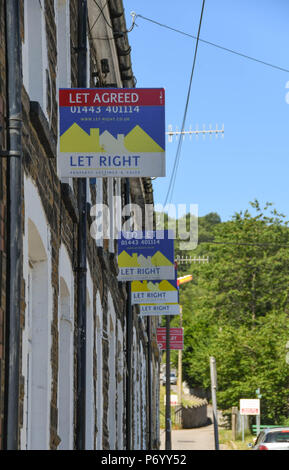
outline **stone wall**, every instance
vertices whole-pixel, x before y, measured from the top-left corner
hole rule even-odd
[[[49,401],[49,449],[57,449],[59,445],[59,374],[60,270],[60,251],[63,246],[68,254],[68,261],[72,268],[73,288],[74,347],[73,351],[74,371],[73,384],[74,400],[74,424],[76,415],[77,325],[77,275],[76,271],[78,231],[77,184],[75,180],[70,184],[61,182],[57,175],[56,155],[57,141],[57,43],[55,7],[57,3],[50,0],[43,0],[44,9],[49,77],[47,84],[47,109],[42,109],[38,102],[31,100],[24,86],[22,90],[23,125],[22,134],[23,158],[23,236],[27,242],[27,223],[28,203],[24,196],[25,180],[35,188],[47,237],[47,246],[43,247],[48,252],[50,309],[51,323],[49,327],[49,376],[51,380],[48,391]],[[99,360],[96,350],[96,337],[101,333],[102,352],[101,357],[102,409],[95,407],[94,424],[94,441],[102,435],[102,449],[110,449],[111,433],[115,433],[115,445],[122,449],[125,445],[125,400],[126,304],[127,300],[126,285],[117,281],[117,267],[116,256],[106,240],[100,248],[89,234],[89,229],[92,222],[88,207],[87,230],[87,261],[92,284],[90,295],[93,319],[93,383],[95,388],[98,380]],[[0,430],[0,443],[2,439],[4,404],[6,273],[6,164],[6,159],[0,159]],[[27,375],[25,367],[29,316],[28,311],[30,302],[27,281],[27,272],[34,266],[28,251],[23,254],[24,266],[22,288],[21,317],[20,397],[19,418],[19,448],[25,433],[27,414]],[[156,373],[153,379],[154,435],[155,449],[157,445],[158,400],[155,391],[158,369],[158,350],[155,346],[155,328],[158,321],[146,319],[144,323],[140,323],[134,307],[135,353],[138,360],[146,364],[147,344],[144,332],[147,321],[151,321],[152,333],[153,369]],[[136,369],[136,382],[133,386],[134,400],[137,400],[137,421],[133,423],[133,432],[139,446],[145,446],[147,438],[146,421],[146,373],[141,374]],[[4,0],[0,0],[0,125],[4,122],[6,89],[5,52],[5,27]],[[77,44],[77,0],[70,0],[71,87],[77,87],[77,56],[75,48]],[[146,180],[134,179],[132,198],[142,205],[153,200],[151,185]],[[116,384],[116,398],[115,416],[109,415],[110,386]],[[109,337],[110,330],[115,337],[115,354],[113,367],[109,367],[110,348]],[[26,38],[25,34],[23,0],[21,0],[21,33],[23,44]],[[92,205],[96,200],[96,188],[92,185],[89,190]],[[107,202],[107,180],[103,180],[103,201]],[[0,127],[0,148],[5,146],[5,133]],[[101,314],[102,322],[102,331],[97,330],[98,318]],[[95,57],[97,51],[91,50],[90,58]],[[96,425],[102,415],[100,430]],[[97,298],[100,299],[101,313],[97,305]],[[116,429],[110,429],[109,418]],[[122,343],[116,341],[119,336],[123,338]],[[141,399],[137,396],[140,389],[142,394]],[[115,327],[111,331],[111,319]],[[124,362],[119,360],[120,355],[124,358]]]
[[[194,406],[190,406],[182,407],[181,410],[181,414],[182,426],[184,429],[189,428],[194,428],[204,426],[208,424],[207,409],[207,402],[203,401],[205,402]]]

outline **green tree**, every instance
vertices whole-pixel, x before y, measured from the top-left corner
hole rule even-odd
[[[216,358],[218,378],[218,404],[224,409],[238,404],[240,398],[254,398],[256,388],[260,388],[262,395],[262,415],[272,422],[279,422],[289,416],[288,404],[289,390],[289,367],[285,362],[285,345],[289,338],[289,229],[283,215],[272,209],[272,204],[267,204],[262,210],[257,200],[250,204],[256,214],[247,211],[236,214],[229,222],[215,224],[210,235],[210,242],[201,245],[211,261],[207,264],[191,266],[194,281],[180,290],[180,301],[183,306],[185,331],[184,370],[186,379],[191,386],[201,386],[206,389],[210,387],[209,358],[212,354]]]

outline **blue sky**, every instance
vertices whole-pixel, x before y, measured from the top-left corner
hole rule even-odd
[[[185,129],[212,125],[225,126],[224,138],[186,138],[183,143],[178,171],[171,202],[177,204],[198,204],[200,216],[216,211],[223,221],[230,219],[234,213],[249,208],[249,202],[256,198],[263,205],[269,201],[289,219],[288,185],[289,169],[289,106],[286,102],[286,84],[289,80],[289,73],[274,69],[199,42],[198,52]],[[289,70],[289,2],[285,0],[206,0],[200,38],[274,64]],[[181,127],[195,48],[195,40],[160,27],[137,17],[135,27],[128,35],[132,50],[131,54],[134,74],[137,80],[137,87],[150,88],[164,87],[166,91],[166,126]],[[124,0],[127,28],[131,26],[131,11],[197,36],[202,0]],[[164,203],[178,144],[174,139],[174,143],[166,143],[167,177],[157,179],[153,182],[155,203]]]

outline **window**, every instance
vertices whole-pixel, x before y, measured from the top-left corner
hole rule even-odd
[[[268,433],[264,442],[270,443],[289,442],[289,429],[288,431],[284,430],[281,431]]]
[[[38,192],[31,179],[24,177],[25,225],[23,240],[23,275],[25,282],[25,320],[22,341],[22,373],[24,380],[23,415],[23,424],[20,437],[21,449],[38,450],[45,450],[50,448],[50,415],[52,374],[51,351],[52,343],[51,328],[53,313],[52,299],[53,295],[52,281],[50,232]]]
[[[61,441],[58,448],[61,450],[69,450],[73,449],[73,427],[74,421],[73,417],[74,403],[73,381],[74,375],[74,354],[73,356],[74,347],[74,279],[71,262],[67,251],[63,244],[61,245],[59,255],[59,273],[60,277],[59,288],[59,321],[58,325],[59,337],[58,383],[58,431]]]
[[[117,343],[116,347],[117,361],[116,365],[117,369],[117,400],[116,404],[117,424],[117,446],[118,450],[124,449],[123,423],[124,415],[124,397],[125,389],[124,391],[125,377],[125,372],[126,364],[124,354],[124,336],[121,322],[118,318],[117,323]]]
[[[58,88],[71,88],[71,58],[70,35],[70,0],[55,0],[54,4],[55,6],[55,10],[57,33],[57,74],[56,78],[57,98],[58,100]],[[68,183],[73,191],[72,178],[61,178],[61,183]]]
[[[85,450],[94,450],[95,446],[94,440],[95,422],[95,404],[94,381],[94,329],[93,306],[93,287],[91,275],[88,268],[87,285],[87,291],[86,300],[87,304],[86,313],[86,421],[85,444]]]
[[[265,435],[264,432],[262,432],[258,435],[255,445],[260,444],[263,440]]]
[[[97,369],[96,386],[96,396],[97,418],[97,423],[96,450],[102,450],[103,426],[103,362],[103,350],[102,346],[103,336],[103,315],[100,295],[97,291],[96,300],[96,315],[97,313],[96,322],[96,365]]]
[[[108,191],[108,197],[109,217],[110,217],[109,222],[110,231],[109,234],[109,250],[112,254],[114,251],[114,223],[115,219],[114,214],[114,186],[115,182],[114,178],[109,178],[107,179]]]
[[[51,85],[51,78],[48,63],[47,43],[46,32],[44,4],[44,0],[24,0],[24,41],[22,49],[23,77],[23,83],[29,96],[31,101],[38,101],[47,119],[51,119],[51,104],[48,96],[53,96],[50,91]]]
[[[60,450],[66,450],[73,449],[73,325],[71,319],[71,303],[70,292],[64,279],[61,276],[60,281],[60,303],[59,336],[59,364],[58,385],[59,389],[58,394],[58,410],[59,414],[58,433],[61,439],[59,447]]]
[[[46,252],[36,227],[30,220],[28,225],[29,249],[29,264],[27,289],[26,330],[26,373],[25,377],[26,381],[25,394],[26,420],[26,449],[33,450],[44,450],[49,448],[50,399],[50,349],[51,345],[48,312],[48,266]]]
[[[56,23],[57,27],[57,84],[58,88],[69,88],[71,85],[71,59],[70,36],[70,0],[55,0]]]
[[[121,203],[122,205],[121,196],[121,178],[108,178],[107,186],[108,188],[108,197],[109,219],[109,251],[114,254],[115,250],[115,242],[118,238],[118,234],[121,230],[122,214],[122,210]]]
[[[108,412],[109,444],[111,449],[116,449],[116,429],[117,425],[116,414],[116,384],[116,338],[115,325],[116,315],[111,294],[109,292],[108,297],[108,310],[107,314],[108,318],[108,324],[107,326],[109,342],[109,355],[108,360],[109,380],[108,399],[109,401]]]
[[[100,205],[103,204],[103,179],[101,178],[96,178],[96,205]],[[98,217],[97,223],[95,229],[96,227],[97,232],[99,232],[103,231],[104,226],[103,225],[103,220],[101,221],[100,222]],[[103,236],[100,236],[96,238],[96,245],[100,247],[103,247]]]

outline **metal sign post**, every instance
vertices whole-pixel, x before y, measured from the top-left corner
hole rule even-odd
[[[260,414],[256,415],[256,420],[257,436],[260,432],[261,420],[261,411],[259,406],[259,413]],[[260,391],[259,387],[256,391],[257,398],[260,399],[262,398],[262,396],[260,392]]]
[[[217,383],[216,362],[214,357],[210,357],[210,362],[211,384],[212,401],[213,407],[213,418],[214,430],[215,446],[215,450],[219,450],[219,444],[218,429],[217,408],[217,402],[216,395]]]
[[[181,348],[178,352],[178,403],[181,408],[182,406],[182,352]],[[180,328],[182,328],[182,319],[183,321],[182,312],[182,306],[180,306]]]
[[[78,208],[79,212],[78,235],[78,242],[77,265],[75,269],[77,273],[77,400],[76,423],[76,450],[85,450],[86,416],[86,274],[87,270],[86,259],[87,227],[87,206],[86,202],[87,192],[87,182],[85,177],[78,179],[77,189],[78,187]],[[78,59],[77,63],[78,69],[78,87],[87,87],[87,50],[86,46],[87,28],[87,1],[83,0],[78,0]]]
[[[166,397],[165,420],[165,450],[171,450],[171,425],[170,392],[170,316],[166,316]]]

